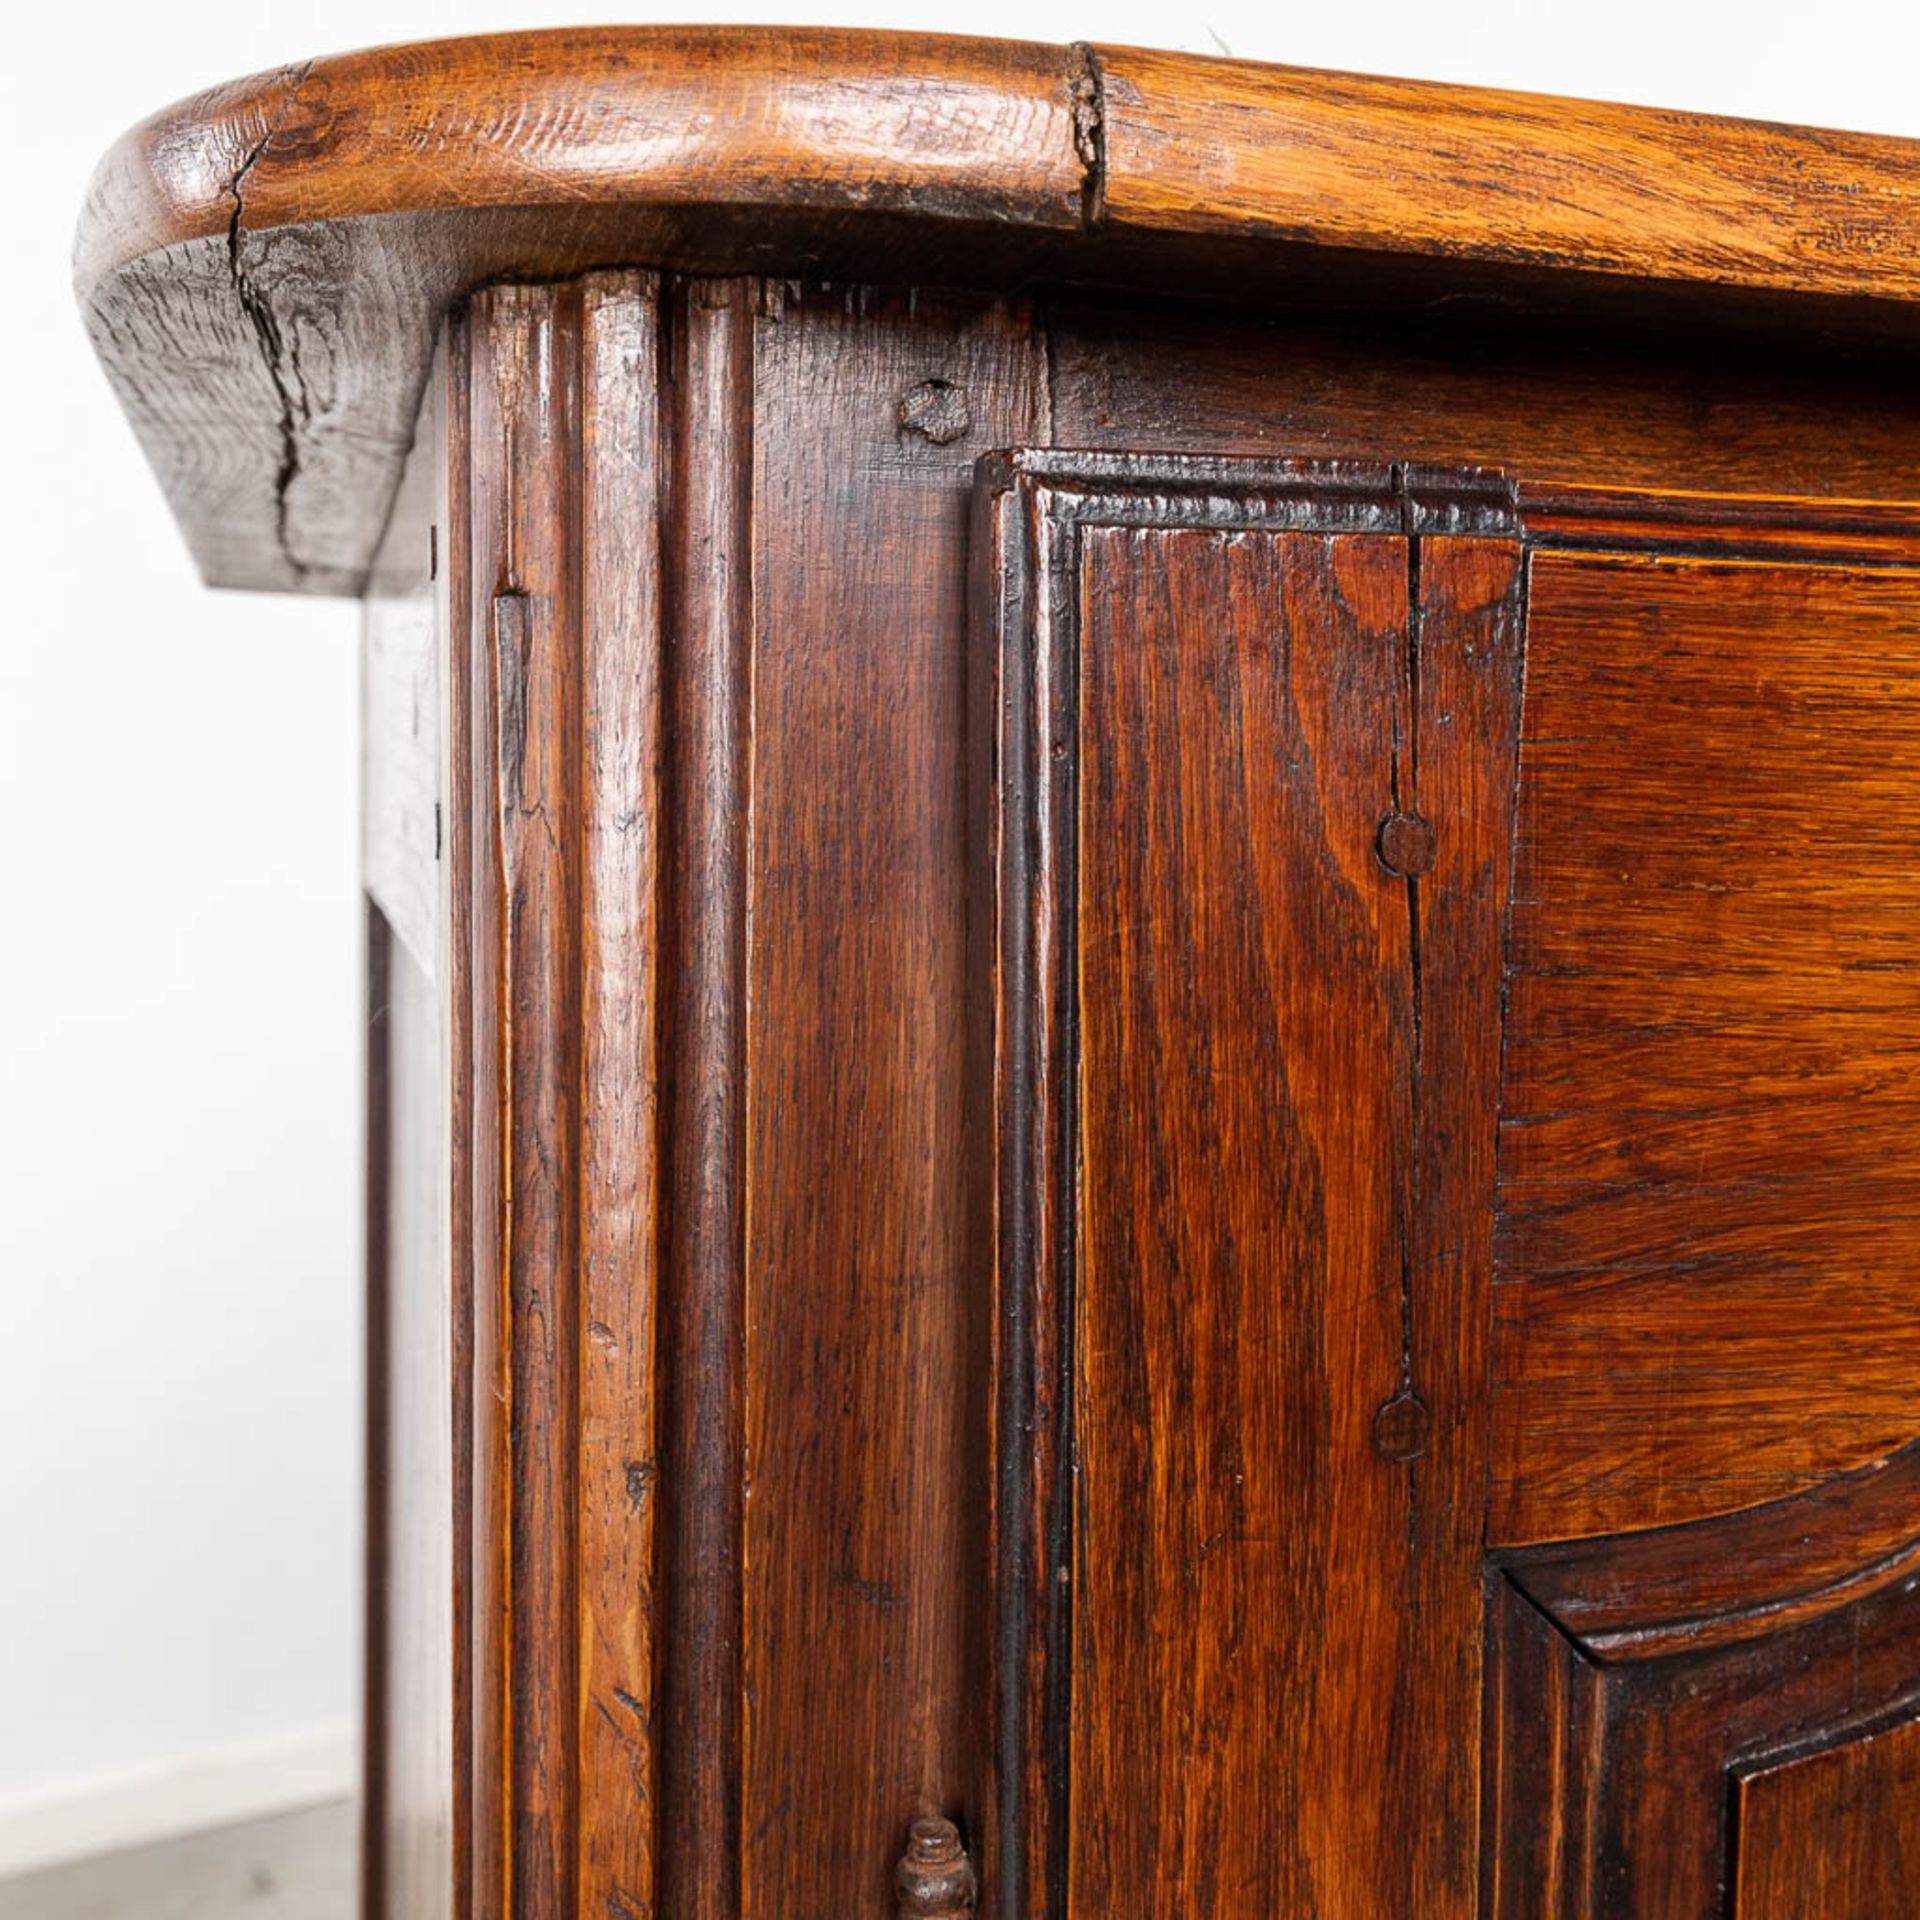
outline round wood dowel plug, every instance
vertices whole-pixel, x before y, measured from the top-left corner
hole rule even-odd
[[[1393,810],[1382,819],[1377,834],[1377,850],[1382,863],[1390,872],[1407,877],[1416,877],[1430,872],[1435,864],[1437,849],[1437,836],[1431,823],[1419,814]]]

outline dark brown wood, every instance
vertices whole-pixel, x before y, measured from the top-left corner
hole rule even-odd
[[[579,1847],[574,1913],[663,1914],[658,1828],[666,1823],[660,1770],[670,1750],[662,1713],[665,1612],[659,1605],[661,1429],[665,1396],[659,1389],[668,1261],[663,1245],[661,1183],[668,1175],[661,1070],[666,943],[665,658],[661,529],[666,451],[660,412],[660,295],[651,275],[596,276],[581,286],[577,466],[582,710],[578,746],[580,895],[580,1221],[577,1527]]]
[[[1001,1329],[1002,1910],[1094,1914],[1133,1904],[1205,1915],[1278,1910],[1472,1912],[1476,1887],[1480,1423],[1484,1226],[1492,1179],[1491,1063],[1516,716],[1518,542],[1408,536],[1430,511],[1500,521],[1502,494],[1403,486],[1387,471],[1029,456],[989,470],[982,536],[1002,562],[979,586],[999,665],[980,717],[998,733]],[[1382,825],[1431,808],[1441,869],[1425,884],[1379,859]]]
[[[1908,1739],[1877,1745],[1920,1709],[1912,1658],[1920,1589],[1910,1570],[1920,1528],[1911,1455],[1879,1473],[1736,1516],[1670,1528],[1630,1541],[1603,1540],[1511,1556],[1492,1582],[1488,1890],[1495,1920],[1601,1920],[1759,1913],[1879,1915],[1904,1911],[1912,1884],[1900,1848],[1912,1831]],[[1880,1549],[1890,1529],[1904,1534],[1886,1571]]]
[[[755,348],[753,760],[747,1002],[747,1467],[743,1908],[763,1920],[811,1920],[826,1907],[885,1913],[905,1824],[928,1808],[946,1808],[971,1836],[988,1818],[973,1795],[987,1724],[976,1590],[985,1567],[984,1286],[968,1219],[965,960],[967,816],[964,764],[966,552],[971,469],[982,452],[1036,431],[1042,362],[1025,308],[963,297],[769,289]],[[971,426],[960,438],[936,442],[901,425],[900,398],[931,377],[966,395]]]
[[[971,1920],[977,1889],[976,1877],[955,1825],[944,1817],[930,1816],[914,1820],[896,1874],[897,1920]]]
[[[669,433],[665,656],[666,860],[661,876],[668,982],[662,1010],[666,1043],[664,1342],[673,1360],[665,1378],[665,1646],[661,1756],[662,1912],[676,1920],[719,1920],[740,1910],[745,1431],[746,1198],[741,1175],[745,1156],[747,841],[751,649],[750,496],[753,450],[753,288],[738,284],[691,288],[675,302],[668,374],[677,392]]]
[[[1586,1649],[1609,1662],[1653,1659],[1773,1633],[1883,1587],[1909,1580],[1920,1557],[1920,1447],[1910,1447],[1890,1458],[1780,1502],[1729,1514],[1715,1523],[1711,1537],[1692,1527],[1657,1528],[1609,1541],[1603,1550],[1588,1542],[1526,1551],[1522,1562],[1526,1592]],[[1715,1551],[1700,1551],[1709,1536]]]
[[[1920,1118],[1910,849],[1900,818],[1920,761],[1920,573],[1897,569],[1541,553],[1531,564],[1526,721],[1505,1045],[1490,1526],[1496,1541],[1548,1540],[1659,1525],[1772,1500],[1876,1459],[1920,1434],[1920,1327],[1910,1309],[1920,1174],[1910,1147]]]
[[[967,1583],[920,1570],[984,1562],[984,1514],[966,1496],[984,1446],[977,1407],[950,1391],[984,1322],[967,1288],[960,1009],[964,992],[963,551],[971,467],[994,428],[1031,430],[1036,357],[1023,313],[977,302],[856,302],[758,285],[603,276],[562,288],[495,290],[474,304],[453,357],[470,662],[454,679],[470,721],[472,774],[451,849],[472,957],[453,1026],[473,1083],[461,1220],[474,1250],[471,1735],[462,1749],[472,1863],[462,1880],[477,1915],[563,1910],[810,1913],[828,1885],[885,1903],[903,1823],[926,1803],[955,1797],[985,1820],[972,1775],[985,1744]],[[841,1005],[911,1008],[893,1056],[844,1050],[835,1083],[817,1044]],[[897,403],[929,371],[968,398],[970,432],[940,441],[903,426]],[[823,741],[852,780],[842,865],[816,863]],[[855,828],[887,795],[941,789],[947,802],[904,842]],[[869,593],[852,609],[819,596],[818,551],[852,554],[873,541]],[[861,1418],[836,1437],[796,1423],[796,1409],[852,1402]],[[871,501],[825,489],[844,470],[870,475]],[[766,1811],[833,1804],[824,1827]],[[866,1309],[875,1287],[899,1300],[890,1325]],[[903,539],[925,569],[890,571]],[[749,914],[782,938],[748,943]]]
[[[1095,529],[1082,536],[1078,690],[1079,873],[1066,869],[1081,1106],[1072,1140],[1081,1191],[1073,1222],[1071,1414],[1078,1482],[1073,1564],[1067,1913],[1092,1916],[1129,1904],[1199,1915],[1349,1905],[1465,1913],[1460,1887],[1416,1881],[1382,1839],[1405,1813],[1382,1788],[1406,1656],[1392,1595],[1418,1573],[1406,1562],[1408,1488],[1369,1444],[1376,1411],[1404,1387],[1405,1123],[1394,1109],[1411,1077],[1412,1005],[1405,893],[1372,857],[1407,713],[1407,549],[1397,538],[1299,536],[1232,544],[1210,533]],[[1430,1782],[1429,1832],[1459,1822],[1448,1783]]]
[[[1886,365],[1792,352],[1791,337],[1642,337],[1497,311],[1449,324],[1447,304],[1401,315],[1367,302],[1332,326],[1309,315],[1267,317],[1080,298],[1058,300],[1048,314],[1054,440],[1062,446],[1275,457],[1283,455],[1497,467],[1513,473],[1532,499],[1564,487],[1656,490],[1674,515],[1693,511],[1674,491],[1762,496],[1756,505],[1791,513],[1783,494],[1809,501],[1906,503],[1896,522],[1910,527],[1920,429],[1920,389],[1911,355]],[[1873,516],[1845,506],[1842,527]]]
[[[1737,1853],[1732,1912],[1736,1920],[1874,1920],[1875,1916],[1913,1912],[1920,1903],[1920,1719],[1908,1717],[1884,1729],[1738,1776],[1735,1806]]]
[[[502,289],[478,301],[467,324],[471,766],[462,866],[470,887],[474,1284],[472,1902],[476,1916],[643,1911],[656,1900],[657,1641],[653,1605],[660,1258],[657,1028],[662,614],[649,558],[660,494],[653,351],[659,304],[649,276],[595,278],[564,289]]]
[[[109,156],[84,225],[78,276],[96,341],[211,579],[366,594],[366,865],[370,913],[367,1912],[418,1920],[816,1920],[817,1915],[1564,1920],[1902,1913],[1912,1906],[1920,1608],[1920,980],[1912,954],[1911,791],[1920,777],[1920,178],[1903,143],[1147,53],[813,31],[675,28],[500,36],[318,61],[169,109]]]

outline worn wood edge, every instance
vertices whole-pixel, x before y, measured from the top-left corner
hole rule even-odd
[[[1204,233],[1247,230],[1332,245],[1788,291],[1920,299],[1920,175],[1911,141],[1704,115],[1156,51],[877,31],[746,27],[603,27],[485,35],[392,46],[310,61],[215,87],[160,111],[121,136],[96,169],[76,238],[75,275],[82,296],[133,258],[189,239],[412,211],[615,203],[907,210],[918,217]],[[1845,230],[1818,217],[1822,205],[1845,205]],[[1439,172],[1446,158],[1472,160],[1470,177]]]
[[[985,496],[1021,491],[1040,504],[1040,510],[1072,526],[1226,524],[1250,529],[1394,532],[1410,536],[1516,537],[1520,531],[1516,484],[1494,467],[1446,469],[1381,461],[1293,457],[1276,459],[1049,448],[1019,448],[989,452],[976,463],[976,485]]]
[[[1788,1498],[1710,1519],[1565,1545],[1497,1553],[1492,1561],[1518,1590],[1584,1652],[1604,1663],[1631,1662],[1756,1639],[1824,1616],[1920,1572],[1920,1442],[1880,1461]]]
[[[107,151],[92,178],[75,241],[75,280],[82,297],[134,258],[184,241],[398,213],[592,203],[906,211],[922,218],[986,219],[1062,228],[1080,223],[1087,171],[1074,132],[1075,49],[959,36],[771,27],[610,27],[501,33],[389,46],[286,66],[193,95],[136,124]]]
[[[1359,248],[1759,289],[1912,299],[1920,295],[1920,183],[1911,142],[1896,138],[1528,93],[1099,45],[1088,50],[1099,74],[1100,214],[1110,222],[1144,229],[1257,234]]]
[[[1920,174],[1907,141],[1135,50],[861,31],[653,27],[564,29],[397,46],[307,62],[216,88],[157,113],[116,142],[97,170],[76,237],[75,280],[94,343],[210,585],[359,593],[405,453],[436,330],[449,306],[492,279],[558,277],[612,265],[999,285],[1044,280],[1184,290],[1202,270],[1244,299],[1375,266],[1426,274],[1429,297],[1483,272],[1535,277],[1530,297],[1600,302],[1649,290],[1788,302],[1768,322],[1786,330],[1905,332],[1920,293]]]

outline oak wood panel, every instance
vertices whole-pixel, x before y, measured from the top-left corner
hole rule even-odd
[[[99,166],[82,221],[75,275],[98,349],[207,579],[221,584],[357,593],[400,473],[436,327],[451,302],[492,279],[556,277],[619,261],[739,272],[938,264],[973,254],[996,260],[997,279],[1022,278],[1053,235],[1079,227],[1086,165],[1075,139],[1075,94],[1085,63],[1072,49],[939,36],[782,28],[571,28],[417,44],[306,62],[199,94],[135,127]]]
[[[993,1483],[995,1730],[991,1895],[1006,1916],[1063,1912],[1068,1878],[1070,1654],[1075,1545],[1071,1295],[1077,1187],[1074,937],[1078,701],[1074,634],[1081,608],[1075,545],[1079,524],[1400,534],[1406,509],[1389,469],[1027,451],[982,463],[973,548],[976,602],[983,634],[973,673],[973,773],[979,837],[973,957],[982,1004],[992,1009],[993,1046],[976,1059],[976,1104],[995,1115],[994,1186],[981,1205],[995,1269]]]
[[[1544,483],[1846,500],[1911,502],[1920,440],[1920,384],[1910,362],[1860,366],[1839,355],[1788,354],[1782,341],[1743,346],[1718,334],[1699,342],[1613,339],[1565,323],[1447,325],[1444,299],[1422,314],[1383,315],[1376,300],[1333,328],[1309,315],[1281,318],[1091,301],[1081,295],[1047,307],[1054,440],[1066,446],[1260,456],[1298,455],[1502,467],[1537,492]]]
[[[1399,1835],[1386,1837],[1411,1862],[1406,1883],[1418,1895],[1387,1910],[1444,1913],[1444,1893],[1479,1899],[1480,1707],[1484,1695],[1482,1573],[1488,1441],[1489,1354],[1501,1003],[1519,743],[1525,607],[1521,554],[1510,541],[1441,535],[1416,540],[1411,664],[1413,725],[1395,803],[1433,826],[1433,869],[1407,879],[1416,985],[1405,1373],[1419,1404],[1421,1451],[1408,1462],[1411,1578],[1397,1601],[1403,1612],[1386,1801],[1412,1813]]]
[[[578,573],[573,561],[573,447],[577,434],[578,328],[565,322],[562,291],[501,287],[476,302],[471,321],[472,638],[481,655],[473,756],[474,882],[491,893],[485,928],[477,927],[472,992],[488,1009],[493,1137],[474,1156],[496,1166],[495,1213],[475,1228],[482,1373],[477,1391],[489,1507],[478,1520],[492,1558],[475,1599],[491,1630],[475,1667],[484,1694],[475,1732],[488,1793],[476,1810],[476,1916],[557,1920],[570,1907],[577,1843],[577,1630],[574,1604],[578,1330],[579,964],[576,764],[579,720]]]
[[[470,889],[468,1005],[474,1085],[467,1150],[474,1285],[472,1911],[483,1920],[640,1909],[653,1902],[657,1654],[650,1605],[659,1269],[656,1021],[660,612],[648,563],[659,498],[653,350],[659,306],[648,276],[606,276],[559,288],[498,288],[476,302],[466,327],[468,472],[470,773],[458,852]]]
[[[983,871],[998,1008],[1000,1603],[998,1912],[1472,1911],[1476,1878],[1482,1380],[1494,1047],[1517,715],[1518,547],[1512,539],[1421,538],[1400,529],[1499,518],[1500,488],[1388,469],[1025,453],[986,466],[975,585],[999,670],[978,675],[974,747],[991,859]],[[1429,856],[1389,868],[1418,807],[1433,816]]]
[[[1920,1447],[1912,1447],[1784,1500],[1717,1518],[1709,1533],[1684,1525],[1524,1552],[1524,1585],[1529,1597],[1596,1658],[1613,1663],[1652,1659],[1778,1632],[1883,1587],[1910,1581],[1920,1566]]]
[[[1567,487],[1525,482],[1516,490],[1530,537],[1537,544],[1618,552],[1646,551],[1848,564],[1920,565],[1920,505],[1895,502],[1822,500],[1814,507],[1805,497],[1721,494],[1582,485]]]
[[[1129,1905],[1212,1917],[1251,1910],[1384,1911],[1405,1902],[1390,1802],[1377,1790],[1405,1654],[1395,1601],[1406,1578],[1407,1480],[1375,1451],[1372,1422],[1403,1387],[1402,1274],[1412,1002],[1405,891],[1375,860],[1373,837],[1392,800],[1392,747],[1407,730],[1405,544],[1392,538],[1234,542],[1215,534],[1101,530],[1085,536],[1078,928],[1083,1157],[1074,1392],[1079,1479],[1072,1665],[1072,1805],[1067,1912],[1095,1916]]]
[[[1069,83],[1077,58],[1069,47],[948,35],[785,27],[689,25],[566,27],[399,44],[324,57],[234,81],[167,107],[128,131],[102,161],[89,194],[75,270],[83,288],[141,254],[196,238],[227,236],[239,173],[248,231],[411,211],[614,203],[651,205],[898,208],[927,216],[1077,225],[1083,165],[1075,147]]]
[[[1490,1526],[1497,1541],[1563,1538],[1660,1524],[1764,1502],[1880,1457],[1920,1433],[1920,1336],[1912,1223],[1920,1206],[1920,1001],[1910,857],[1899,821],[1920,764],[1920,575],[1894,570],[1541,554],[1532,563],[1527,706],[1504,1067]]]
[[[1920,1519],[1912,1453],[1884,1468],[1753,1510],[1640,1535],[1501,1555],[1489,1589],[1487,1893],[1492,1920],[1706,1920],[1750,1912],[1745,1891],[1788,1899],[1781,1912],[1827,1915],[1904,1913],[1900,1844],[1911,1831],[1911,1791],[1901,1792],[1902,1751],[1875,1753],[1874,1741],[1915,1718],[1914,1634],[1920,1626],[1920,1583],[1910,1570]],[[1905,1534],[1890,1573],[1880,1557],[1890,1530]],[[1859,1754],[1796,1772],[1814,1754]],[[1751,1871],[1744,1812],[1756,1810]],[[1865,1789],[1857,1803],[1843,1802],[1850,1783]]]
[[[1920,199],[1908,146],[1894,140],[1147,52],[812,29],[619,27],[481,36],[314,60],[201,93],[133,128],[100,164],[77,236],[76,280],[95,345],[207,578],[219,584],[357,593],[392,498],[440,316],[475,286],[624,262],[719,274],[771,272],[1013,288],[1046,278],[1290,304],[1359,289],[1375,304],[1651,315],[1660,325],[1685,312],[1801,340],[1911,344],[1920,279]]]
[[[746,1555],[743,1911],[757,1920],[889,1908],[894,1863],[915,1814],[950,1814],[973,1839],[983,1818],[975,1793],[986,1725],[968,1577],[986,1564],[974,1345],[984,1314],[966,1210],[964,646],[967,512],[972,465],[981,452],[1035,431],[1038,358],[1025,309],[984,301],[814,290],[770,298],[755,335],[750,941],[746,961]],[[903,422],[902,403],[933,380],[965,404],[965,430],[936,439]]]
[[[1920,1909],[1920,1721],[1909,1717],[1893,1726],[1846,1740],[1815,1753],[1743,1774],[1738,1781],[1735,1813],[1737,1844],[1733,1913],[1736,1920],[1875,1920]]]

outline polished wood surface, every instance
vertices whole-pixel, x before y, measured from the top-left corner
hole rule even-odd
[[[1920,1533],[1912,1455],[1879,1469],[1731,1517],[1504,1556],[1490,1588],[1489,1818],[1482,1882],[1495,1920],[1614,1920],[1615,1916],[1761,1913],[1894,1915],[1908,1906],[1913,1800],[1906,1740],[1875,1744],[1915,1715],[1914,1635],[1920,1628],[1920,1586],[1910,1573]],[[1803,1774],[1774,1772],[1819,1753],[1830,1757]],[[1876,1565],[1895,1517],[1905,1537]]]
[[[197,94],[130,131],[101,161],[76,241],[76,283],[98,351],[210,583],[359,592],[399,476],[440,315],[491,279],[553,277],[619,261],[716,273],[795,273],[1011,287],[1042,277],[1175,288],[1207,283],[1225,298],[1297,301],[1321,277],[1395,285],[1416,313],[1439,303],[1639,304],[1667,318],[1699,296],[1809,338],[1854,327],[1911,341],[1920,282],[1920,193],[1905,145],[1889,139],[1122,49],[811,29],[614,27],[471,37],[316,60]]]
[[[987,997],[996,1006],[999,1139],[1001,1900],[1014,1912],[1474,1911],[1485,1338],[1480,1316],[1494,1135],[1487,1051],[1497,1012],[1517,684],[1519,549],[1506,491],[1494,477],[1031,452],[987,469],[975,588],[988,634],[974,739],[994,831],[998,940]]]
[[[1491,1538],[1509,1543],[1632,1530],[1754,1505],[1864,1464],[1920,1436],[1920,1264],[1909,1229],[1920,1204],[1920,1169],[1910,1149],[1920,1112],[1920,968],[1901,797],[1920,770],[1920,572],[1774,562],[1751,559],[1540,553],[1531,564],[1527,694],[1503,1074]]]
[[[1320,245],[1512,262],[1639,278],[1910,299],[1920,288],[1920,244],[1911,153],[1905,141],[1530,95],[1143,50],[1100,48],[1103,217],[1130,226],[1288,238],[1307,232]]]
[[[323,60],[172,108],[115,149],[90,202],[78,271],[96,340],[210,579],[367,595],[366,869],[370,894],[368,1913],[468,1920],[813,1920],[819,1915],[1564,1920],[1889,1916],[1912,1907],[1920,1657],[1920,1166],[1908,791],[1920,776],[1920,240],[1907,144],[1145,52],[790,30],[679,28],[508,35]]]
[[[1407,554],[1401,539],[1299,535],[1246,544],[1196,530],[1164,534],[1128,528],[1084,534],[1078,911],[1081,1192],[1074,1295],[1074,1429],[1080,1490],[1075,1557],[1068,1913],[1095,1916],[1128,1904],[1211,1917],[1240,1905],[1307,1910],[1340,1901],[1460,1912],[1457,1888],[1406,1885],[1413,1856],[1379,1844],[1403,1812],[1379,1787],[1406,1663],[1395,1596],[1407,1578],[1408,1439],[1381,1452],[1374,1427],[1410,1383],[1403,1375],[1404,1131],[1392,1107],[1409,1078],[1412,1031],[1406,888],[1376,857],[1375,839],[1392,799],[1392,744],[1406,729]],[[1427,1782],[1423,1823],[1467,1851],[1443,1786]],[[1326,1379],[1330,1392],[1301,1401],[1299,1379]],[[1161,1755],[1191,1744],[1188,1764],[1164,1768]]]
[[[1738,1847],[1732,1911],[1736,1920],[1876,1920],[1876,1916],[1913,1911],[1920,1903],[1920,1720],[1908,1716],[1889,1727],[1743,1774],[1738,1783],[1735,1817]]]
[[[754,331],[751,856],[746,990],[745,1331],[741,1365],[747,1459],[743,1895],[746,1911],[809,1920],[828,1896],[882,1912],[907,1822],[922,1812],[982,1820],[974,1777],[986,1731],[976,1599],[987,1558],[982,1501],[984,1282],[970,1235],[966,1167],[976,1125],[965,1093],[967,546],[970,469],[983,452],[1037,431],[1041,372],[1028,309],[983,298],[770,290]],[[967,427],[927,434],[901,411],[931,380],[965,397]],[[807,1420],[803,1409],[845,1408],[845,1419]]]

